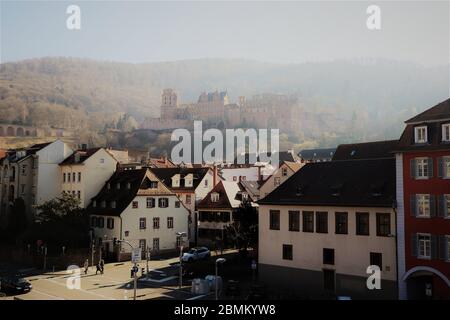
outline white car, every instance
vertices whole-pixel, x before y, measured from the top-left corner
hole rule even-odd
[[[208,248],[204,247],[199,247],[197,248],[192,248],[187,252],[184,253],[182,257],[182,261],[185,262],[192,262],[198,260],[204,259],[208,259],[211,255],[210,251]]]

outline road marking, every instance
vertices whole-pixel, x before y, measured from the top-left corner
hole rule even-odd
[[[159,283],[166,282],[170,280],[172,280],[178,278],[178,276],[170,276],[172,277],[168,277],[158,280],[149,278],[147,279],[141,279],[138,281],[143,282],[154,282]]]
[[[80,288],[75,290],[83,291],[82,292],[96,296],[107,299],[108,300],[116,300],[116,299],[100,294],[88,291]],[[67,288],[65,284],[60,283],[55,280],[49,279],[43,279],[43,280],[51,282]]]
[[[205,295],[201,295],[186,299],[187,300],[196,300],[207,296],[211,294],[203,294]]]
[[[42,295],[53,298],[57,300],[65,300],[64,298],[49,294],[46,293],[35,289],[33,289],[32,292],[35,292]]]

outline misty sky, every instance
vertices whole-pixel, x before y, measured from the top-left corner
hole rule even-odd
[[[212,2],[96,1],[20,1],[1,1],[1,62],[48,56],[68,56],[127,62],[149,62],[204,58],[241,58],[271,62],[288,63],[369,57],[411,61],[425,65],[440,65],[449,63],[449,17],[450,13],[449,2],[411,2],[407,1],[387,2],[248,2]],[[381,7],[382,29],[378,31],[368,30],[366,26],[366,7],[374,3]],[[81,30],[71,31],[66,28],[66,7],[72,3],[81,7]]]

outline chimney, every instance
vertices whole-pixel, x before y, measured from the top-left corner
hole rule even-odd
[[[74,161],[75,163],[79,163],[80,161],[80,154],[77,152],[75,152],[74,157]]]
[[[213,168],[213,187],[215,187],[217,183],[218,178],[217,167],[214,163]]]
[[[261,182],[262,182],[263,179],[262,174],[262,166],[258,166],[257,169],[258,167],[258,181]]]

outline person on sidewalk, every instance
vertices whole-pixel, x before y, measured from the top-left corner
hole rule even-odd
[[[104,272],[104,265],[105,263],[103,259],[101,259],[100,262],[100,269],[102,275]]]
[[[89,267],[89,262],[87,258],[84,263],[84,271],[85,275],[87,274]]]
[[[98,272],[102,273],[101,270],[100,262],[98,262],[96,266],[96,274],[97,276]]]

